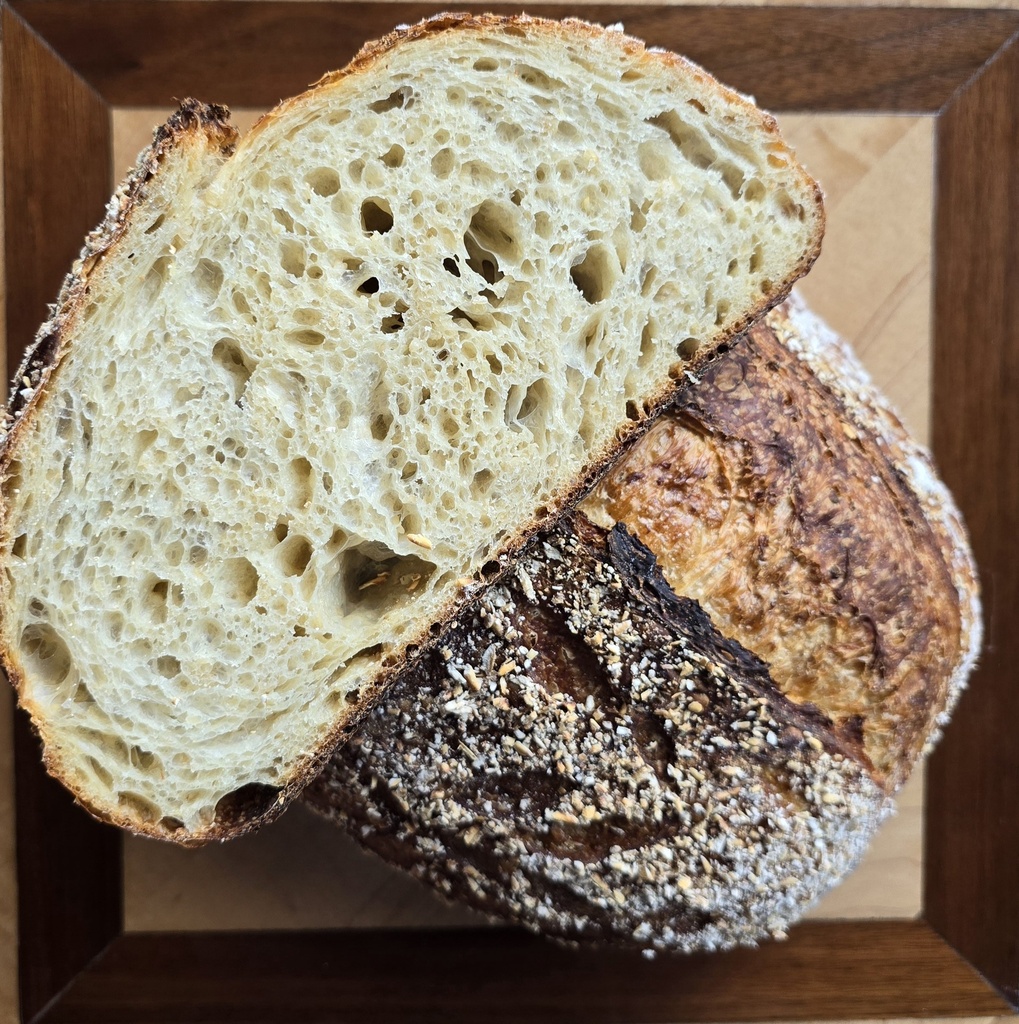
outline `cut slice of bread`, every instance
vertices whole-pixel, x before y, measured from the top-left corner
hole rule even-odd
[[[789,302],[714,360],[586,498],[577,517],[532,540],[510,573],[459,619],[444,645],[393,685],[386,700],[305,793],[305,800],[383,857],[471,906],[568,941],[608,941],[650,949],[702,950],[752,943],[783,931],[853,867],[891,806],[891,798],[945,723],[975,661],[981,637],[979,592],[972,557],[957,510],[923,449],[910,438],[846,345],[801,305]]]
[[[268,114],[239,142],[223,109],[189,101],[158,134],[87,246],[18,376],[3,453],[0,628],[4,664],[43,739],[47,764],[96,815],[141,832],[191,842],[233,834],[279,811],[378,696],[395,668],[426,646],[471,595],[539,525],[557,516],[669,398],[685,371],[779,300],[817,255],[824,222],[819,191],[782,142],[773,120],[684,60],[582,22],[445,15],[367,46],[349,66]]]

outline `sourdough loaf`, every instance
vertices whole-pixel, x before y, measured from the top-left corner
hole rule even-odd
[[[611,941],[649,949],[712,950],[779,934],[854,866],[922,750],[944,721],[971,667],[979,644],[979,606],[972,562],[958,515],[924,451],[912,442],[846,347],[800,306],[787,304],[711,364],[587,498],[577,519],[537,538],[525,550],[513,574],[488,593],[413,674],[403,678],[304,796],[307,802],[385,858],[479,909],[568,941]]]
[[[818,254],[823,221],[819,192],[783,144],[773,120],[684,60],[582,22],[443,15],[365,47],[350,65],[267,115],[240,141],[222,109],[188,101],[155,138],[86,247],[18,375],[1,456],[0,629],[3,663],[43,740],[47,765],[95,815],[144,833],[190,842],[232,834],[278,812],[377,697],[398,665],[431,643],[488,568],[495,572],[539,525],[556,517],[672,394],[686,370],[779,299]]]

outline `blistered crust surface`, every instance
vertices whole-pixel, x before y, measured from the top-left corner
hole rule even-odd
[[[222,833],[250,803],[274,806],[378,691],[385,665],[427,640],[427,625],[452,612],[458,584],[557,510],[671,391],[688,362],[775,301],[817,255],[822,219],[816,186],[794,165],[772,122],[689,65],[590,26],[451,19],[452,34],[410,30],[407,46],[386,45],[265,118],[229,157],[233,137],[219,113],[196,104],[158,139],[64,290],[61,308],[26,365],[5,453],[4,622],[6,666],[42,734],[49,764],[89,807],[122,824],[183,839]]]
[[[569,942],[608,941],[650,949],[719,949],[777,935],[853,865],[885,812],[886,798],[818,711],[789,703],[774,686],[763,663],[718,633],[695,602],[673,595],[648,552],[619,526],[608,536],[582,518],[530,544],[514,575],[486,594],[475,616],[462,618],[419,675],[403,677],[357,735],[304,794],[313,807],[341,822],[364,845],[456,898]]]
[[[641,441],[610,470],[582,507],[598,522],[624,521],[658,556],[665,576],[678,593],[698,599],[720,630],[768,661],[774,681],[793,699],[814,701],[849,736],[858,736],[878,778],[891,790],[902,783],[950,704],[973,658],[975,586],[965,538],[943,486],[932,492],[930,462],[890,413],[876,419],[877,400],[851,352],[837,345],[824,327],[797,307],[795,325],[783,306],[709,367]],[[811,370],[811,361],[829,370],[824,381]]]

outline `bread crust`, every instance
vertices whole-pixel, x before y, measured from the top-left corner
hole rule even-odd
[[[840,734],[817,708],[784,699],[761,660],[717,632],[696,601],[677,597],[661,575],[653,555],[619,525],[607,534],[578,514],[525,549],[515,576],[486,594],[476,619],[459,622],[443,650],[426,661],[424,680],[406,678],[304,796],[313,808],[337,821],[368,848],[469,905],[570,943],[609,942],[653,950],[721,949],[778,935],[837,878],[852,868],[887,809],[887,800],[869,776],[855,740]]]
[[[817,700],[844,730],[861,732],[877,778],[892,792],[900,786],[957,698],[960,682],[970,671],[980,641],[978,585],[961,521],[926,452],[914,442],[871,384],[851,351],[800,303],[786,303],[703,373],[700,385],[687,389],[643,443],[612,466],[583,506],[599,522],[625,521],[658,554],[666,576],[681,593],[700,599],[718,626],[770,663],[778,686],[796,699]]]
[[[386,702],[305,794],[305,800],[369,848],[455,899],[560,939],[688,950],[747,943],[781,931],[851,868],[890,807],[890,799],[946,722],[980,645],[979,596],[973,561],[958,513],[924,449],[912,440],[845,344],[797,301],[790,301],[707,366],[643,440],[618,461],[580,507],[610,533],[600,533],[583,515],[530,543],[512,575],[484,597],[480,612],[460,617],[443,650],[393,687]],[[717,756],[739,737],[740,703],[749,692],[767,702],[768,739],[794,729],[808,744],[737,752],[734,823],[757,822],[756,845],[729,845],[719,865],[714,833],[670,806],[667,795],[691,802],[671,787],[691,765],[718,791],[726,791]],[[761,815],[761,786],[813,767],[810,751],[840,766],[820,807],[789,800]],[[696,706],[680,685],[656,686],[656,679],[693,678],[696,668],[668,660],[674,644],[692,646],[708,631],[716,640],[698,648],[720,672],[697,684]],[[643,718],[648,711],[678,729],[664,740]],[[816,860],[798,854],[800,827],[811,832]],[[789,886],[774,874],[787,859],[798,863]],[[692,838],[703,865],[673,845]],[[620,519],[655,551],[659,560],[622,530]],[[612,743],[590,745],[606,721]],[[744,888],[747,875],[763,882],[753,893]],[[729,871],[725,892],[712,888]],[[710,738],[722,727],[725,746]]]
[[[613,445],[549,503],[543,514],[519,525],[514,534],[503,541],[486,574],[450,597],[433,627],[407,639],[402,648],[362,689],[358,706],[348,709],[276,789],[243,790],[226,798],[212,825],[188,832],[167,818],[155,822],[97,807],[63,772],[59,755],[46,744],[45,723],[23,697],[23,675],[14,640],[0,620],[0,660],[44,741],[46,768],[70,787],[76,798],[95,816],[138,833],[194,845],[239,835],[271,820],[317,775],[332,749],[344,742],[380,699],[400,669],[433,650],[440,635],[480,596],[485,586],[508,572],[523,545],[537,530],[562,518],[620,454],[645,432],[656,415],[672,401],[686,379],[682,376],[646,400],[636,419],[622,426]],[[11,397],[0,448],[0,498],[3,502],[0,542],[11,543],[6,529],[9,481],[24,437],[44,403],[89,292],[91,282],[117,248],[129,226],[146,213],[146,197],[161,167],[170,155],[194,144],[225,160],[233,153],[238,138],[226,108],[188,100],[155,135],[152,145],[111,200],[105,220],[88,238],[80,257],[63,285],[57,303],[24,359]],[[688,364],[692,372],[710,355],[708,348],[733,338],[785,297],[795,280],[807,271],[819,253],[824,217],[820,187],[799,168],[781,138],[773,118],[758,111],[745,98],[719,85],[703,70],[675,55],[646,50],[641,42],[576,19],[560,22],[522,16],[444,14],[398,31],[365,46],[346,69],[325,76],[306,93],[284,102],[254,127],[253,135],[312,93],[378,65],[395,46],[411,44],[444,32],[491,31],[544,33],[561,39],[581,37],[606,40],[652,65],[691,75],[717,93],[720,103],[730,104],[765,128],[776,151],[786,155],[814,205],[811,214],[817,225],[814,244],[785,281]]]

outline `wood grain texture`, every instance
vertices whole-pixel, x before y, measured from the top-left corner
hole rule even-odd
[[[73,985],[59,1006],[42,1018],[47,1024],[177,1021],[200,1022],[271,1022],[340,1021],[485,1022],[550,1021],[583,1024],[625,1020],[652,1022],[802,1019],[815,1016],[840,1017],[951,1013],[964,1005],[973,1014],[1003,1013],[1008,1009],[952,950],[922,923],[861,922],[836,926],[807,923],[794,930],[788,942],[729,953],[645,959],[636,953],[577,954],[511,930],[416,933],[402,931],[232,934],[181,937],[132,935],[117,941],[94,969]]]
[[[100,221],[107,196],[109,112],[101,98],[69,69],[7,6],[2,11],[3,62],[6,309],[7,365],[13,373],[23,350],[46,315],[47,304],[53,301],[63,278],[80,249],[85,234]]]
[[[1015,1003],[1019,1003],[1019,688],[1019,555],[1015,533],[1019,517],[1019,95],[1019,45],[1004,51],[940,118],[938,136],[937,269],[935,302],[934,449],[946,481],[956,494],[970,530],[984,588],[986,639],[981,664],[929,769],[926,904],[929,921]]]
[[[540,12],[554,18],[576,14],[601,23],[624,22],[627,31],[656,45],[683,52],[769,109],[936,111],[1017,28],[1016,14],[1005,11],[692,7],[637,4],[540,4]],[[114,106],[166,106],[188,95],[229,105],[267,108],[297,92],[326,71],[344,64],[363,41],[385,34],[402,22],[413,22],[442,8],[422,3],[231,2],[198,4],[180,0],[109,0],[14,0],[14,6]],[[522,5],[465,3],[456,9],[517,13]]]
[[[108,193],[109,114],[103,101],[55,56],[12,11],[0,11],[3,52],[3,140],[5,199],[6,350],[9,367],[17,366],[23,346],[33,335],[88,230],[99,221]],[[42,769],[39,746],[23,714],[14,719],[14,749],[16,787],[19,969],[22,1013],[29,1019],[102,949],[120,927],[120,839],[88,818]]]
[[[894,117],[783,117],[780,122],[807,166],[824,188],[828,222],[821,256],[799,288],[809,305],[843,336],[850,339],[869,372],[920,442],[929,440],[932,226],[934,118]]]
[[[0,1024],[9,1024],[16,1019],[18,1012],[17,912],[18,904],[16,869],[15,836],[14,829],[6,826],[14,821],[14,769],[13,748],[9,740],[12,728],[13,693],[0,677],[0,754]]]
[[[121,837],[107,826],[100,825],[74,804],[66,790],[41,769],[41,748],[22,711],[15,714],[15,776],[16,784],[19,969],[20,1004],[25,1020],[31,1020],[120,933],[122,916]]]

